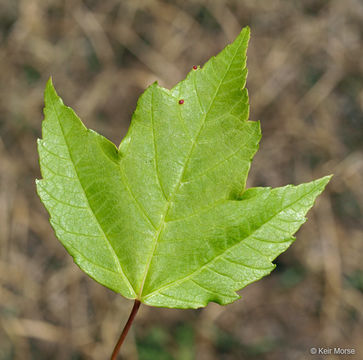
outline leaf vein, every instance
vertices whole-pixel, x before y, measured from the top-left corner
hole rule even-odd
[[[129,280],[124,272],[122,268],[121,263],[111,243],[107,237],[101,225],[90,204],[86,193],[84,189],[81,181],[71,153],[69,144],[65,135],[61,120],[54,102],[52,98],[52,102],[53,108],[55,113],[66,145],[68,149],[69,157],[73,166],[74,170],[79,182],[89,208],[91,213],[96,221],[96,223],[104,237],[113,256],[114,261],[121,275],[124,279],[130,291],[136,295],[134,290]]]
[[[226,249],[221,253],[214,258],[210,260],[200,267],[196,269],[189,274],[173,282],[166,284],[161,287],[156,289],[150,293],[146,295],[144,299],[150,298],[150,297],[154,296],[161,291],[171,287],[179,284],[187,280],[191,277],[202,271],[202,270],[210,265],[210,264],[215,262],[221,258],[229,251],[240,244],[240,243],[249,239],[260,229],[267,223],[280,214],[286,209],[298,202],[303,198],[308,196],[315,190],[314,186],[308,193],[304,194],[298,198],[293,202],[285,206],[285,207],[275,214],[264,223],[260,227],[255,229],[252,233],[248,235],[248,237],[242,239],[238,242]]]
[[[195,148],[195,145],[205,125],[207,117],[213,105],[218,94],[220,88],[227,75],[230,68],[237,55],[241,45],[243,42],[242,40],[240,44],[237,48],[223,76],[220,81],[212,98],[208,110],[203,117],[202,124],[198,132],[189,152],[180,175],[177,185],[176,184],[175,189],[170,197],[165,209],[164,214],[156,234],[153,241],[153,249],[146,266],[141,284],[139,295],[141,299],[146,278],[150,267],[151,261],[155,253],[157,245],[162,229],[165,225],[165,220],[169,212],[170,206],[174,200],[175,196],[179,189],[182,183],[183,177],[190,160],[192,154]]]
[[[46,169],[57,177],[58,176],[62,178],[65,178],[66,179],[75,181],[75,178],[73,177],[67,176],[56,172],[52,169],[49,166],[45,165],[44,161],[42,161],[41,164],[42,167]]]

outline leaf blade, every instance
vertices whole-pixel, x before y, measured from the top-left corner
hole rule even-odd
[[[62,101],[57,94],[50,79],[47,84],[45,95],[45,119],[43,123],[43,139],[38,141],[38,148],[43,179],[37,181],[37,192],[51,215],[50,220],[58,238],[62,239],[63,244],[79,266],[92,277],[102,277],[107,286],[122,293],[127,297],[131,297],[134,292],[130,283],[124,273],[120,262],[94,211],[90,205],[86,192],[80,180],[76,165],[72,156],[71,146],[67,134],[77,128],[77,137],[74,141],[85,142],[88,132],[82,123],[70,108],[64,106]],[[83,253],[73,244],[74,237],[81,238],[93,239],[93,250],[87,252],[88,256]],[[83,233],[72,229],[72,218],[78,219],[76,226],[79,229],[85,228]],[[99,241],[94,239],[103,238],[107,247],[98,245]],[[109,273],[115,273],[122,277],[123,282],[117,277],[113,277]],[[109,255],[102,255],[102,264],[98,263],[98,259],[103,252]],[[53,192],[66,199],[64,200],[51,195]],[[66,196],[70,189],[74,190],[71,196]],[[81,225],[85,220],[88,224],[87,228]],[[75,196],[77,205],[71,201]],[[59,160],[64,161],[59,169]],[[97,253],[97,249],[99,252],[96,258],[93,253]],[[106,271],[104,276],[99,273]],[[61,203],[62,207],[56,208]],[[111,276],[111,281],[106,279]],[[72,213],[72,208],[76,210]]]
[[[293,234],[304,221],[304,216],[329,179],[322,178],[309,201],[309,194],[303,194],[300,213],[295,213],[289,204],[289,221],[284,223],[274,222],[264,216],[280,210],[285,199],[273,194],[286,193],[288,200],[298,196],[300,189],[310,187],[312,183],[275,189],[259,188],[244,190],[252,158],[257,151],[261,133],[259,122],[248,121],[249,108],[247,91],[244,87],[246,78],[246,53],[250,30],[246,27],[234,42],[200,68],[189,73],[186,79],[170,90],[162,88],[155,83],[146,90],[139,100],[128,132],[118,148],[99,134],[86,128],[72,110],[64,105],[49,81],[45,94],[45,119],[43,123],[43,137],[38,146],[43,179],[37,182],[38,193],[51,217],[50,221],[58,237],[80,267],[95,280],[128,298],[138,299],[149,305],[170,307],[193,308],[204,306],[211,300],[225,305],[240,297],[235,291],[268,274],[274,267],[271,261],[294,241]],[[269,234],[282,238],[272,243],[266,239]],[[257,219],[266,219],[259,226]]]
[[[191,300],[196,305],[195,299],[200,299],[197,307],[204,307],[210,300],[224,305],[239,298],[234,292],[270,273],[275,268],[271,262],[274,258],[287,249],[294,240],[293,235],[306,219],[305,215],[312,206],[316,198],[324,189],[331,177],[327,176],[312,182],[294,187],[290,185],[263,192],[262,196],[257,196],[262,203],[256,203],[255,196],[246,200],[248,207],[243,210],[244,203],[243,198],[239,201],[228,201],[226,205],[234,210],[229,214],[233,220],[228,230],[237,230],[240,226],[247,226],[247,223],[252,223],[251,218],[256,218],[256,211],[262,216],[271,199],[276,198],[275,203],[289,192],[289,199],[298,198],[287,205],[281,206],[273,217],[264,222],[250,234],[237,234],[240,240],[202,266],[198,266],[195,271],[173,283],[168,283],[160,289],[152,290],[143,300],[147,305],[160,306],[158,298],[167,297],[175,300],[179,296],[172,291],[165,292],[166,289],[176,288],[176,292],[182,292],[184,296],[184,301],[174,302],[171,307],[188,308]],[[223,297],[211,297],[214,293],[210,289],[208,294],[204,293],[204,298],[189,282],[182,291],[180,284],[190,279],[197,282],[199,278],[194,278],[194,274],[201,273],[205,267],[224,277],[231,277],[238,272],[241,280],[235,282],[234,289],[230,288],[230,295]],[[276,216],[280,221],[291,222],[288,229],[281,230],[285,235],[277,235],[276,228],[273,232],[264,230],[268,226],[274,226],[273,220]],[[229,269],[222,261],[229,261],[236,264],[243,259],[244,263],[239,263],[240,266],[252,269],[247,277],[244,269],[245,277],[234,265]],[[241,210],[244,215],[244,222],[236,227],[234,221],[240,222]],[[240,248],[244,251],[231,255],[230,250]],[[268,232],[276,239],[274,241],[266,239]],[[220,267],[209,267],[221,259]],[[210,283],[210,276],[203,276],[203,280]],[[185,294],[189,294],[191,299],[185,300]],[[290,213],[295,211],[296,204],[300,205],[295,213]],[[219,287],[219,281],[212,284]],[[219,216],[224,216],[222,211]],[[255,243],[259,244],[257,248]]]

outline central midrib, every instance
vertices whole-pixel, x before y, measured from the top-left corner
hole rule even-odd
[[[216,90],[210,103],[208,110],[204,112],[204,116],[202,120],[202,123],[189,152],[186,159],[183,169],[180,176],[176,187],[171,196],[166,204],[164,214],[161,220],[160,225],[157,230],[154,237],[153,242],[152,250],[148,259],[145,269],[141,284],[140,289],[138,293],[138,299],[141,300],[144,286],[146,280],[153,256],[154,256],[159,239],[163,229],[165,225],[165,220],[170,210],[170,206],[173,202],[175,197],[178,192],[182,182],[183,177],[189,163],[192,154],[195,148],[198,139],[206,123],[206,120],[213,105],[220,88],[224,81],[226,76],[229,71],[232,64],[240,48],[241,44],[244,44],[245,36],[241,41],[234,54]]]

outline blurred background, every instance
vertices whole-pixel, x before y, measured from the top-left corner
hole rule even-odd
[[[133,304],[88,278],[75,264],[55,237],[48,221],[48,215],[36,195],[34,179],[40,177],[36,144],[41,128],[44,86],[50,74],[65,103],[73,107],[85,124],[119,144],[127,129],[139,95],[155,80],[169,88],[182,79],[194,64],[202,64],[232,41],[244,25],[250,25],[252,33],[248,56],[251,119],[261,120],[263,135],[260,149],[252,165],[248,186],[279,186],[307,181],[331,173],[336,175],[308,216],[309,220],[298,233],[295,244],[277,259],[278,268],[271,275],[241,291],[242,299],[226,307],[212,304],[201,310],[176,310],[142,307],[121,352],[124,360],[313,359],[323,358],[309,353],[311,347],[352,347],[359,355],[336,358],[363,359],[363,235],[362,218],[363,196],[363,2],[359,0],[268,0],[159,0],[0,0],[0,360],[57,359],[108,359]],[[323,359],[335,359],[332,354]]]

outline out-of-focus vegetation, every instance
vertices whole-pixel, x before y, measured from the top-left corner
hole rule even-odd
[[[127,129],[138,97],[148,85],[157,79],[163,86],[171,87],[184,76],[194,64],[201,64],[231,41],[245,24],[251,26],[252,38],[249,49],[249,76],[247,84],[251,100],[251,119],[261,120],[264,137],[252,166],[248,186],[281,186],[288,183],[298,183],[330,173],[336,174],[315,208],[309,214],[309,221],[298,234],[295,245],[277,260],[279,266],[269,277],[242,290],[242,300],[226,307],[211,304],[203,310],[176,310],[142,307],[122,352],[124,359],[218,360],[223,359],[307,359],[312,346],[330,346],[351,347],[362,355],[363,307],[362,231],[363,181],[362,135],[363,131],[363,3],[358,0],[255,1],[251,0],[180,0],[172,1],[140,0],[127,1],[113,0],[0,0],[0,359],[65,359],[104,359],[108,357],[131,308],[131,303],[94,282],[77,268],[55,237],[48,222],[48,217],[35,193],[34,178],[40,177],[36,152],[36,138],[40,136],[44,85],[50,74],[64,100],[76,110],[88,127],[93,128],[118,144]]]

